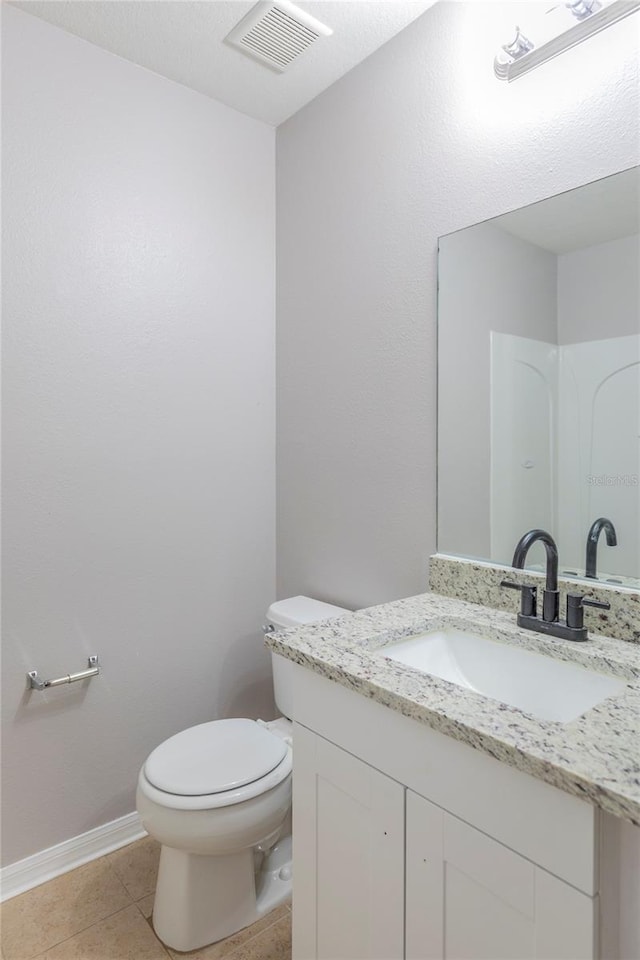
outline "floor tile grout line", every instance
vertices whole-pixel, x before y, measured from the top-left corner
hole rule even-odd
[[[113,860],[114,854],[110,853],[94,859],[93,863],[98,865],[102,861],[111,880],[116,882],[123,903],[115,909],[111,909],[104,915],[100,915],[90,923],[86,923],[60,939],[46,945],[37,955],[32,955],[28,958],[21,957],[20,960],[43,960],[49,952],[59,948],[103,923],[135,907],[137,916],[146,921],[164,960],[181,960],[181,955],[174,957],[173,953],[158,937],[153,927],[152,916],[146,917],[141,908],[142,903],[153,896],[153,889],[136,896],[128,887],[125,881],[129,871],[125,871],[122,877]],[[247,929],[248,937],[235,945],[225,957],[231,960],[238,957],[245,948],[255,949],[261,938],[265,939],[282,920],[291,920],[291,903],[283,903],[272,911],[272,918],[268,914],[261,919],[267,923],[257,932],[251,932],[251,924]],[[4,949],[0,948],[0,960],[7,960]],[[59,878],[53,878],[39,887],[45,887]],[[100,898],[96,898],[96,904],[101,903]],[[82,869],[84,865],[75,869]]]
[[[140,914],[144,920],[144,915],[137,905],[152,894],[153,890],[136,899],[128,888],[112,862],[113,852],[110,852],[78,866],[72,870],[44,882],[12,898],[7,903],[13,902],[21,897],[40,892],[50,884],[56,883],[61,878],[89,866],[103,863],[111,879],[116,882],[118,888],[124,892],[127,902],[103,915],[98,917],[90,923],[80,927],[67,936],[48,944],[35,955],[21,956],[19,960],[40,960],[51,950],[58,947],[102,922],[133,906],[137,907]],[[0,943],[0,955],[3,960],[8,960],[4,948]],[[166,953],[166,947],[158,940],[164,952]],[[151,928],[156,938],[155,931]]]
[[[136,900],[126,886],[126,885],[110,861],[113,852],[92,859],[73,868],[39,883],[13,896],[6,898],[0,905],[9,904],[19,899],[41,890],[56,881],[69,876],[77,870],[81,870],[85,867],[96,865],[103,861],[107,867],[110,873],[114,875],[120,884],[125,890],[132,902],[137,902],[154,893],[153,889]],[[1,960],[5,960],[4,955],[0,952]],[[32,960],[37,960],[37,958],[32,958]]]
[[[161,941],[155,930],[153,926],[152,919],[152,915],[148,917],[145,917],[140,910],[141,915],[146,923],[147,923],[155,939],[157,940],[165,954],[168,960],[174,960],[169,948]]]
[[[133,901],[136,905],[140,904],[143,901],[147,899],[155,893],[155,889],[154,889]]]
[[[281,915],[252,936],[248,937],[243,944],[240,944],[228,955],[231,960],[234,952],[240,947],[250,943],[255,940],[282,920],[286,919],[286,915]],[[275,912],[280,908],[278,907],[272,912]]]
[[[124,911],[129,909],[133,905],[129,904],[86,927],[71,936],[48,947],[35,956],[27,959],[30,960],[42,960],[49,951],[66,943],[82,933],[85,933],[94,927]],[[173,960],[166,947],[158,937],[153,928],[149,918],[148,922],[152,933],[168,960]],[[140,914],[143,920],[145,919],[141,913]],[[25,960],[25,958],[20,958],[20,960]]]
[[[136,903],[146,898],[155,892],[155,884],[153,889],[144,894],[136,899],[127,887],[124,881],[113,864],[110,859],[113,855],[113,853],[105,855],[103,858],[98,858],[98,863],[100,859],[104,859],[109,869],[116,877],[126,891],[132,902]]]
[[[109,860],[109,855],[104,857],[107,867],[111,874],[116,878],[127,894],[132,903],[136,902],[120,876],[115,868]]]
[[[281,921],[289,918],[284,914],[275,919],[269,924],[264,927],[259,931],[236,945],[231,952],[224,955],[224,960],[233,960],[234,955],[240,950],[252,943]],[[190,952],[184,954],[176,950],[177,960],[184,956],[188,958]],[[146,919],[157,938],[152,922],[152,916]],[[200,948],[196,948],[196,950],[206,949],[213,944],[206,944]],[[170,960],[176,960],[176,958],[169,952]],[[251,924],[250,926],[241,929],[247,930],[251,928]],[[276,907],[274,913],[281,908]],[[237,935],[231,933],[230,937]],[[225,942],[224,941],[214,941],[216,942]],[[241,930],[236,932],[240,934]],[[163,948],[166,945],[162,944]],[[285,903],[283,906],[287,906]]]
[[[97,857],[94,863],[104,860],[107,869],[117,881],[128,897],[130,902],[125,906],[119,907],[97,920],[94,920],[85,927],[81,927],[68,936],[49,944],[46,948],[30,957],[21,957],[20,960],[37,960],[55,947],[59,947],[61,944],[71,940],[79,934],[91,929],[95,925],[114,916],[122,910],[128,910],[130,906],[135,905],[135,901],[114,869],[108,860],[108,853],[103,857]],[[37,890],[40,887],[44,887],[48,883],[53,883],[59,878],[54,876],[52,880],[48,880],[44,883],[31,889]],[[81,870],[86,863],[76,869]],[[25,890],[25,893],[30,893],[30,890]]]
[[[225,957],[225,960],[232,960],[237,951],[252,943],[253,943],[282,921],[288,919],[286,914],[280,916],[271,923],[266,926],[253,936],[248,938],[244,943],[240,944],[229,953],[228,957]]]
[[[234,960],[244,948],[249,946],[250,944],[254,944],[269,931],[275,926],[279,924],[282,921],[288,918],[285,916],[281,916],[273,923],[264,928],[257,934],[235,948],[223,959],[226,960]]]
[[[154,931],[152,926],[150,925],[153,934],[157,940],[167,960],[173,960],[170,953],[168,949],[165,945],[157,936]]]
[[[18,960],[39,960],[47,954],[51,950],[68,942],[80,934],[85,933],[93,927],[115,916],[119,913],[129,909],[135,904],[130,903],[104,916],[88,925],[76,931],[71,935],[51,944],[34,956],[26,958],[21,956]]]
[[[134,902],[118,909],[76,932],[70,936],[50,945],[43,951],[29,958],[21,958],[21,960],[42,960],[49,951],[73,939],[81,933],[85,933],[92,928],[126,910],[138,903]],[[239,951],[256,941],[282,921],[289,918],[283,914],[255,934],[239,944],[226,956],[224,960],[232,960]],[[174,960],[173,956],[159,938],[154,930],[151,917],[145,918],[139,910],[141,918],[146,921],[153,935],[157,941],[167,960]],[[288,909],[288,905],[283,905]]]
[[[145,920],[150,921],[152,915],[151,913],[151,916],[146,916],[143,912],[141,906],[142,900],[147,898],[142,898],[141,900],[136,902],[135,905],[138,909],[141,915]]]

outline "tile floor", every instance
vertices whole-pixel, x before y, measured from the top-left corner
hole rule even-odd
[[[288,906],[282,906],[252,926],[217,944],[187,954],[174,951],[164,946],[155,935],[150,922],[159,854],[159,845],[150,838],[145,838],[5,902],[0,909],[2,960],[177,960],[181,958],[202,960],[291,960],[291,914]]]

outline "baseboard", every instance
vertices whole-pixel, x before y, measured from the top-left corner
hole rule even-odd
[[[138,814],[134,812],[129,814],[0,869],[0,901],[4,901],[115,850],[145,836],[146,832],[143,828]]]

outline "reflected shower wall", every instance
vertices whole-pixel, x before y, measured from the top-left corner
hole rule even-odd
[[[491,352],[490,465],[491,558],[499,563],[509,562],[520,531],[535,528],[557,531],[557,474],[558,358],[558,346],[540,341],[491,331]],[[542,545],[536,545],[531,552],[529,563],[535,563],[544,556]]]
[[[564,561],[580,570],[584,567],[584,536],[591,523],[598,517],[606,516],[616,527],[618,543],[616,547],[608,547],[603,536],[598,551],[600,576],[623,578],[632,574],[640,578],[640,499],[638,495],[640,470],[640,335],[565,345],[560,348],[558,438],[558,489],[565,508],[558,520]]]
[[[638,489],[640,470],[640,335],[558,345],[516,336],[491,332],[491,559],[501,563],[508,562],[519,531],[539,526],[556,532],[563,570],[584,575],[586,534],[595,518],[607,516],[618,531],[618,546],[608,547],[603,537],[599,546],[599,576],[635,586],[640,575],[640,515]],[[542,564],[542,556],[531,556],[533,565]]]
[[[597,545],[598,576],[640,589],[640,231],[640,171],[637,167],[442,237],[439,241],[438,289],[438,552],[510,565],[516,543],[527,530],[545,527],[559,544],[559,566],[568,578],[585,576],[587,535],[593,522],[604,516],[615,524],[618,544],[610,547],[602,535]],[[537,543],[527,555],[527,565],[544,568],[545,553]]]

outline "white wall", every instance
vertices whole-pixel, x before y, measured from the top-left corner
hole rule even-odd
[[[515,5],[524,31],[528,4],[441,2],[278,129],[278,463],[278,594],[306,591],[356,607],[424,590],[428,557],[436,547],[436,237],[636,164],[640,130],[637,14],[510,85],[493,78],[492,57],[513,26]]]
[[[274,591],[274,130],[4,5],[4,444],[3,858],[11,862],[133,810],[137,769],[153,745],[187,725],[226,715],[260,715],[272,710],[268,662],[259,628]],[[36,668],[47,678],[82,668],[93,652],[103,660],[99,679],[43,693],[25,694],[25,671]]]

